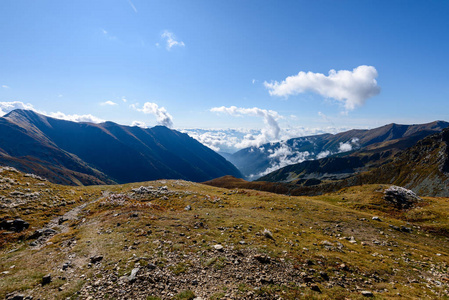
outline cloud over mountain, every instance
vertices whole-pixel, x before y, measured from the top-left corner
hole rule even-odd
[[[269,90],[270,95],[275,96],[282,96],[286,97],[307,92],[312,92],[321,95],[325,97],[332,98],[344,104],[345,109],[349,111],[363,105],[367,99],[375,96],[380,93],[380,88],[377,84],[376,79],[378,75],[377,70],[372,66],[361,65],[351,71],[347,70],[330,70],[328,76],[321,73],[305,72],[301,71],[296,75],[290,76],[281,82],[276,81],[268,82],[264,82],[265,87]]]
[[[227,107],[223,106],[219,107],[215,107],[210,109],[211,112],[224,113],[228,114],[232,116],[240,117],[245,115],[252,116],[262,117],[265,127],[261,131],[260,135],[254,135],[250,134],[246,135],[244,140],[243,140],[235,146],[239,148],[254,146],[258,146],[269,141],[279,139],[280,133],[281,130],[277,121],[284,118],[275,111],[262,109],[256,107],[250,108],[244,108],[233,106]]]
[[[81,122],[98,123],[102,123],[106,121],[102,119],[97,117],[90,114],[86,114],[82,115],[74,114],[69,115],[61,112],[52,112],[50,113],[44,113],[44,115],[46,115],[50,117],[74,122]]]
[[[80,122],[101,123],[106,121],[90,114],[79,115],[77,114],[71,114],[71,115],[60,112],[52,112],[48,113],[40,111],[34,108],[32,104],[26,103],[19,101],[15,101],[11,102],[0,102],[0,116],[3,116],[8,113],[16,109],[20,109],[29,110],[48,116],[54,118],[70,121],[76,122]]]
[[[26,103],[24,103],[20,101],[15,101],[11,102],[0,102],[0,116],[2,116],[16,109],[22,109],[31,110],[35,110],[32,104]]]
[[[140,108],[136,105],[131,105],[130,107],[138,111],[142,112],[146,114],[151,114],[155,116],[159,125],[161,125],[165,126],[169,128],[173,127],[173,118],[167,111],[164,107],[160,107],[155,103],[147,102],[142,106],[144,107]]]

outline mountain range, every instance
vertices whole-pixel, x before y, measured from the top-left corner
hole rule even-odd
[[[146,129],[138,127],[123,126],[112,122],[107,122],[99,124],[74,122],[52,118],[27,110],[14,110],[0,119],[0,164],[14,167],[24,172],[29,172],[46,178],[52,182],[73,185],[106,184],[134,182],[161,179],[183,179],[193,181],[203,181],[225,175],[242,176],[237,168],[221,156],[192,138],[186,134],[161,126]]]
[[[404,149],[411,142],[410,138],[402,138],[383,143],[373,144],[360,151],[348,154],[299,163],[282,168],[255,181],[251,182],[229,176],[215,179],[206,183],[217,187],[253,189],[291,195],[318,195],[337,191],[348,187],[367,184],[392,184],[405,187],[423,196],[438,197],[449,197],[449,131],[449,127],[441,131],[417,141],[415,145]]]
[[[391,150],[392,152],[405,149],[413,145],[419,140],[429,135],[436,133],[449,126],[448,122],[440,121],[437,121],[425,124],[406,125],[394,124],[389,124],[378,128],[366,130],[352,130],[335,134],[325,134],[295,138],[280,142],[263,144],[259,147],[248,147],[226,157],[231,162],[242,172],[246,179],[253,180],[261,177],[265,180],[263,176],[288,165],[292,165],[306,161],[311,161],[327,157],[334,157],[342,153],[346,154],[358,150],[365,149],[367,154],[381,150]],[[356,162],[351,158],[350,165],[360,163]],[[309,162],[313,165],[317,162]]]

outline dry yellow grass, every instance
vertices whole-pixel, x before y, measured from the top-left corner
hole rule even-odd
[[[16,180],[24,183],[28,180],[34,190],[49,189],[48,195],[58,196],[73,204],[45,209],[42,203],[49,203],[47,196],[25,207],[16,207],[14,211],[5,209],[0,210],[1,216],[22,216],[33,228],[14,238],[5,239],[0,254],[0,298],[14,291],[44,299],[64,299],[69,296],[77,297],[76,291],[86,292],[85,287],[106,278],[107,274],[117,273],[118,277],[129,274],[136,264],[143,267],[151,262],[159,268],[169,270],[175,277],[189,274],[189,269],[196,265],[193,259],[200,256],[202,267],[218,273],[230,267],[226,257],[208,255],[216,252],[212,245],[221,244],[227,249],[265,253],[277,261],[288,264],[300,271],[307,272],[322,293],[314,291],[300,278],[288,285],[266,284],[254,292],[256,296],[273,298],[277,295],[287,299],[362,299],[361,290],[372,290],[377,298],[408,299],[425,298],[447,298],[448,287],[446,279],[449,247],[447,232],[449,200],[444,198],[428,198],[418,207],[405,211],[398,211],[385,203],[380,192],[385,186],[376,185],[348,188],[336,193],[314,197],[293,197],[252,190],[231,190],[182,181],[162,181],[109,186],[79,187],[75,188],[48,184],[43,187],[13,171],[9,176],[17,176]],[[79,205],[99,198],[79,212],[78,219],[66,222],[66,232],[54,235],[40,250],[30,247],[26,237],[52,219]],[[209,293],[209,297],[219,299],[232,290],[238,299],[255,290],[250,282],[235,281],[223,286],[224,290]],[[133,189],[142,186],[167,187],[169,193],[163,197],[147,195],[129,197]],[[41,280],[44,274],[52,274],[53,282],[42,287]],[[91,256],[102,255],[101,265],[89,264]],[[394,230],[390,225],[411,227],[411,233]],[[328,274],[332,282],[341,283],[331,285],[321,278],[320,271]],[[271,231],[273,239],[268,238],[263,233],[265,229]],[[63,264],[70,261],[71,266],[62,272]],[[120,202],[112,194],[122,194]],[[371,220],[376,215],[383,221]],[[189,204],[192,210],[184,209]],[[21,214],[28,209],[28,215]]]

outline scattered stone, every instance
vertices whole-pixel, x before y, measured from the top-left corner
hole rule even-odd
[[[213,246],[214,249],[221,252],[225,249],[224,248],[222,245],[218,244],[217,244]]]
[[[190,205],[187,205],[185,208],[186,211],[190,211],[192,209]]]
[[[2,219],[0,222],[0,230],[6,230],[16,232],[20,232],[24,230],[24,229],[28,229],[30,224],[27,222],[19,218],[18,218],[14,220],[8,220]]]
[[[309,283],[313,282],[313,278],[307,275],[307,273],[303,272],[302,271],[300,275],[301,277],[304,282],[305,283]]]
[[[137,273],[139,272],[140,268],[134,268],[131,272],[131,273],[128,278],[129,282],[131,283],[135,281],[136,279]]]
[[[361,292],[362,296],[369,297],[374,297],[374,294],[370,291],[363,291]]]
[[[263,284],[274,284],[274,280],[272,278],[266,277],[262,277],[261,279],[260,277],[260,282]]]
[[[93,265],[94,264],[101,261],[103,258],[103,256],[98,255],[90,257],[90,261]]]
[[[36,239],[42,236],[49,236],[53,235],[57,233],[55,230],[48,228],[44,229],[39,229],[34,232],[29,238],[30,239]]]
[[[327,273],[322,271],[320,271],[320,275],[324,280],[329,281],[329,277]]]
[[[270,230],[266,229],[264,229],[263,234],[266,238],[273,240],[274,240],[273,234],[272,234]]]
[[[382,221],[378,216],[374,216],[373,218],[372,216],[372,220],[378,221]]]
[[[310,266],[315,265],[315,264],[312,260],[308,259],[307,258],[306,263],[309,267]]]
[[[25,298],[25,296],[21,294],[8,294],[7,296],[6,294],[6,299],[9,300],[24,300]]]
[[[67,270],[71,265],[71,263],[69,262],[67,262],[63,264],[62,269],[63,270]]]
[[[409,227],[401,226],[400,231],[407,233],[411,233],[412,231],[413,230]]]
[[[44,285],[49,284],[52,280],[51,274],[46,274],[48,275],[43,276],[42,281],[42,285]]]
[[[269,256],[261,254],[256,254],[255,256],[254,254],[254,259],[260,262],[261,263],[265,264],[270,263],[271,259]]]
[[[394,230],[399,231],[401,231],[400,227],[392,225],[390,225],[388,226]]]
[[[310,287],[312,291],[315,291],[321,293],[321,291],[318,285],[316,284],[312,284]]]
[[[351,236],[349,240],[349,243],[356,244],[357,242],[353,236]]]

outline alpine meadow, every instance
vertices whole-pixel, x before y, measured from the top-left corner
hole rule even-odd
[[[60,1],[4,0],[0,2],[0,214],[0,298],[9,300],[70,299],[206,300],[257,299],[449,299],[449,56],[449,1],[344,1],[132,0]]]

